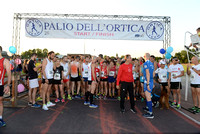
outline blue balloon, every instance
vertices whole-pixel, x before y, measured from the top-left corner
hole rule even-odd
[[[16,48],[14,46],[10,46],[9,49],[10,53],[15,54],[16,52]]]
[[[166,50],[165,52],[165,49],[161,48],[163,49],[160,49],[160,53],[163,54],[165,54]]]
[[[171,47],[172,46],[168,47],[166,51],[168,52],[166,53],[172,53],[173,52],[173,48]]]
[[[165,57],[166,59],[170,59],[171,58],[171,54],[170,53],[166,53]]]

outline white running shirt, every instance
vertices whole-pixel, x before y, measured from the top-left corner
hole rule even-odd
[[[83,68],[82,73],[82,77],[87,78],[88,78],[88,77],[89,71],[88,73],[89,69],[88,71],[89,67],[89,64],[85,65],[87,64],[83,63],[83,67],[82,70]]]
[[[172,77],[180,75],[183,70],[184,72],[184,69],[182,65],[181,64],[177,64],[175,65],[170,65],[169,67],[169,71],[171,74],[171,82],[181,82],[181,77],[179,77],[175,79]]]
[[[69,74],[67,77],[67,74],[69,70],[68,71],[69,66],[68,63],[64,64],[61,62],[61,66],[63,66],[64,71],[64,75],[68,80],[69,78]]]
[[[166,83],[167,81],[167,74],[168,70],[166,68],[162,69],[163,68],[159,68],[154,72],[158,74],[159,78],[160,79],[161,79],[160,83]]]
[[[53,61],[49,61],[48,57],[47,59],[46,57],[47,63],[45,70],[46,75],[47,79],[53,79]],[[43,77],[44,79],[44,76]]]
[[[191,84],[200,84],[200,75],[199,75],[192,69],[190,69],[191,73],[190,76],[190,80]],[[199,70],[200,70],[200,64],[192,66],[194,69]]]

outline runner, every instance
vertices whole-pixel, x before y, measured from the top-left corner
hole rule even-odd
[[[153,55],[150,56],[150,61],[153,63],[154,67],[154,71],[157,70],[158,66],[158,64],[156,60],[155,61],[155,56]]]
[[[97,80],[96,85],[96,91],[95,89],[96,93],[96,99],[99,99],[100,93],[99,87],[100,83],[100,68],[99,61],[96,61],[96,63],[95,70],[97,79],[95,80]]]
[[[105,100],[108,93],[107,85],[108,79],[108,70],[107,63],[108,62],[104,61],[102,66],[100,66],[100,79],[101,91],[101,95],[104,95],[104,98]]]
[[[42,70],[40,67],[37,72],[38,72],[38,76],[39,90],[39,95],[36,100],[37,101],[42,101]],[[35,67],[42,66],[41,59],[38,59],[38,62],[34,65],[37,66]]]
[[[53,82],[53,63],[52,59],[53,60],[55,55],[53,51],[52,51],[48,53],[48,57],[44,59],[42,64],[43,80],[42,79],[43,87],[43,105],[42,109],[44,110],[48,110],[48,107],[54,106],[56,105],[51,102],[50,101],[50,92]],[[45,103],[46,101],[47,98],[47,104]]]
[[[126,55],[125,59],[125,63],[120,66],[118,73],[117,80],[117,84],[116,84],[117,89],[118,89],[122,89],[121,90],[120,96],[121,94],[120,104],[121,112],[124,113],[125,111],[124,102],[125,104],[125,98],[127,95],[127,91],[129,92],[131,108],[131,112],[136,113],[135,106],[134,96],[133,91],[133,83],[134,81],[132,71],[132,67],[131,60],[132,60],[130,55]],[[119,84],[121,84],[121,88],[119,86]]]
[[[85,94],[85,91],[87,91],[88,85],[88,76],[89,62],[89,58],[87,55],[85,58],[85,63],[82,63],[81,65],[82,79],[83,86],[82,89],[82,94],[86,95]]]
[[[89,64],[89,68],[88,72],[89,70],[88,80],[88,84],[90,85],[86,93],[84,105],[89,105],[90,108],[97,108],[98,106],[94,104],[93,100],[93,96],[95,92],[96,86],[96,74],[95,70],[96,64],[95,66],[96,62],[95,64],[97,58],[95,57],[92,58],[92,63]],[[88,100],[89,96],[90,98],[90,103]]]
[[[4,121],[2,116],[3,114],[3,97],[4,93],[7,94],[10,92],[11,77],[10,64],[8,60],[2,57],[2,48],[0,45],[0,127],[3,127],[1,126],[5,127],[6,125],[5,121]],[[3,85],[5,84],[4,82],[5,74],[6,72],[8,77],[7,76],[8,81],[7,79],[7,85]]]
[[[154,66],[152,62],[150,60],[150,54],[148,53],[146,53],[144,57],[146,60],[147,61],[143,64],[143,68],[144,82],[144,91],[146,99],[146,104],[148,108],[147,113],[143,114],[143,117],[148,118],[149,118],[153,119],[154,117],[152,110],[151,91],[152,93],[153,87],[153,80]]]
[[[116,75],[118,75],[118,71],[121,63],[121,59],[119,58],[117,58],[116,68],[117,72],[116,70]],[[120,89],[117,90],[118,96],[117,98],[120,102]],[[116,77],[117,79],[117,76]]]
[[[29,60],[27,58],[24,62],[23,67],[23,72],[24,72],[26,76],[25,81],[25,85],[29,86],[28,81],[28,64]],[[15,68],[14,61],[13,59],[13,63],[12,63],[14,68]],[[12,62],[11,60],[10,62]],[[31,103],[31,105],[32,105],[32,104]]]
[[[42,67],[41,63],[40,65],[36,67],[35,65],[36,57],[37,59],[37,54],[35,53],[33,53],[31,57],[31,61],[30,59],[28,66],[28,70],[29,86],[29,91],[28,95],[29,101],[29,105],[32,104],[31,108],[32,107],[37,108],[41,107],[40,105],[36,103],[35,98],[36,100],[36,93],[39,86],[38,79],[38,75],[37,71]]]
[[[139,91],[142,98],[141,99],[142,103],[143,102],[145,97],[144,90],[144,82],[143,69],[144,71],[143,65],[145,62],[146,61],[142,58],[139,59],[141,59],[140,62],[140,68],[139,72],[140,78],[140,89],[139,87],[140,91]]]
[[[100,66],[102,66],[104,61],[103,56],[102,54],[99,54],[98,61],[100,62]]]
[[[65,88],[66,87],[68,95],[68,100],[72,100],[71,96],[70,95],[70,91],[69,82],[70,84],[69,76],[69,72],[70,68],[68,67],[70,67],[69,63],[70,63],[68,58],[66,57],[68,56],[63,56],[61,64],[62,65],[64,70],[63,79],[63,88]],[[64,94],[63,99],[65,99],[65,95]]]
[[[61,66],[60,62],[61,62],[59,58],[57,58],[57,60],[55,64],[54,65],[54,84],[56,92],[56,97],[57,99],[55,101],[56,103],[60,101],[63,103],[65,102],[64,97],[63,83],[64,71],[63,66]],[[59,94],[58,88],[60,89],[61,101],[59,98]]]
[[[179,62],[178,58],[174,57],[172,60],[172,65],[169,66],[169,82],[167,83],[171,82],[170,85],[170,87],[173,92],[173,101],[172,106],[175,106],[176,102],[177,94],[178,96],[178,101],[177,108],[180,109],[181,107],[181,96],[180,89],[182,89],[181,78],[183,75],[184,77],[184,69],[182,65],[177,63],[179,63]]]
[[[81,79],[79,75],[79,72],[81,72],[80,67],[80,62],[79,64],[80,57],[78,56],[77,55],[75,60],[71,62],[70,67],[71,79],[70,79],[72,86],[71,85],[72,93],[72,98],[76,97],[74,95],[75,82],[77,82],[77,87],[76,85],[77,89],[77,94],[76,98],[81,98],[80,94],[79,96],[80,88],[80,86],[81,82],[80,84]]]
[[[191,76],[190,78],[191,86],[193,101],[194,105],[191,109],[190,107],[190,110],[196,113],[199,113],[200,111],[200,65],[198,61],[198,58],[194,56],[191,60],[192,64],[194,64],[194,66],[191,66],[189,63],[187,66],[187,74]]]
[[[114,60],[111,60],[110,64],[108,68],[108,72],[109,76],[108,75],[109,89],[109,97],[114,98],[115,96],[115,88],[116,74],[116,64]],[[111,94],[111,90],[112,88],[112,92]]]
[[[134,61],[133,68],[132,67],[133,72],[134,84],[133,82],[134,86],[134,96],[137,97],[139,96],[139,61],[136,59],[131,59]],[[136,102],[136,97],[135,100]]]
[[[165,68],[165,66],[166,62],[162,60],[159,62],[161,67],[156,70],[155,73],[158,74],[158,78],[160,78],[158,80],[161,85],[161,91],[166,89],[167,90],[167,94],[170,95],[170,90],[168,84],[168,76],[167,78],[168,69]]]

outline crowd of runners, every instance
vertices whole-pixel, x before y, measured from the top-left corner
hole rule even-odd
[[[147,112],[142,115],[146,118],[154,118],[152,106],[158,107],[160,97],[163,90],[165,90],[168,95],[173,94],[173,101],[171,105],[179,109],[181,108],[181,96],[180,91],[182,88],[181,81],[181,77],[184,76],[184,71],[183,67],[179,62],[178,58],[174,57],[170,62],[163,59],[155,62],[155,57],[146,52],[144,56],[137,59],[127,55],[122,59],[118,57],[113,58],[107,57],[105,59],[101,53],[98,57],[89,55],[87,56],[82,55],[70,56],[62,56],[61,58],[55,55],[54,51],[50,51],[45,59],[38,59],[36,53],[32,54],[30,59],[24,60],[24,64],[10,69],[19,72],[22,71],[27,74],[26,83],[29,88],[28,99],[28,105],[37,108],[42,107],[43,110],[47,110],[57,104],[55,103],[64,103],[66,100],[83,99],[83,105],[89,106],[89,108],[96,108],[99,106],[94,103],[94,99],[118,99],[120,102],[120,110],[123,114],[126,111],[124,106],[125,100],[130,100],[131,108],[130,110],[134,113],[138,113],[135,109],[135,102],[138,100],[146,102],[146,107],[142,108]],[[200,65],[197,57],[193,57],[192,62],[195,66],[188,65],[187,70],[188,75],[191,75],[191,83],[194,106],[190,109],[200,112]],[[7,94],[9,86],[4,87],[3,81],[7,65],[4,66],[4,59],[1,55],[0,64],[2,65],[1,70],[1,100],[4,90]],[[1,101],[0,118],[1,126],[5,126],[5,122],[2,119],[3,106]],[[11,60],[8,66],[15,66]],[[42,106],[37,103],[38,101],[42,101]],[[10,79],[8,75],[8,86],[10,84]],[[6,70],[9,75],[9,69]],[[170,109],[168,105],[166,109]]]

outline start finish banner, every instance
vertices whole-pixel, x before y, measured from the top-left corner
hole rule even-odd
[[[124,20],[112,20],[78,19],[59,19],[43,18],[39,19],[33,18],[31,19],[26,19],[25,22],[25,29],[26,35],[27,37],[38,38],[56,38],[79,39],[97,39],[120,40],[157,40],[161,41],[164,40],[164,22],[160,21],[146,21]]]

